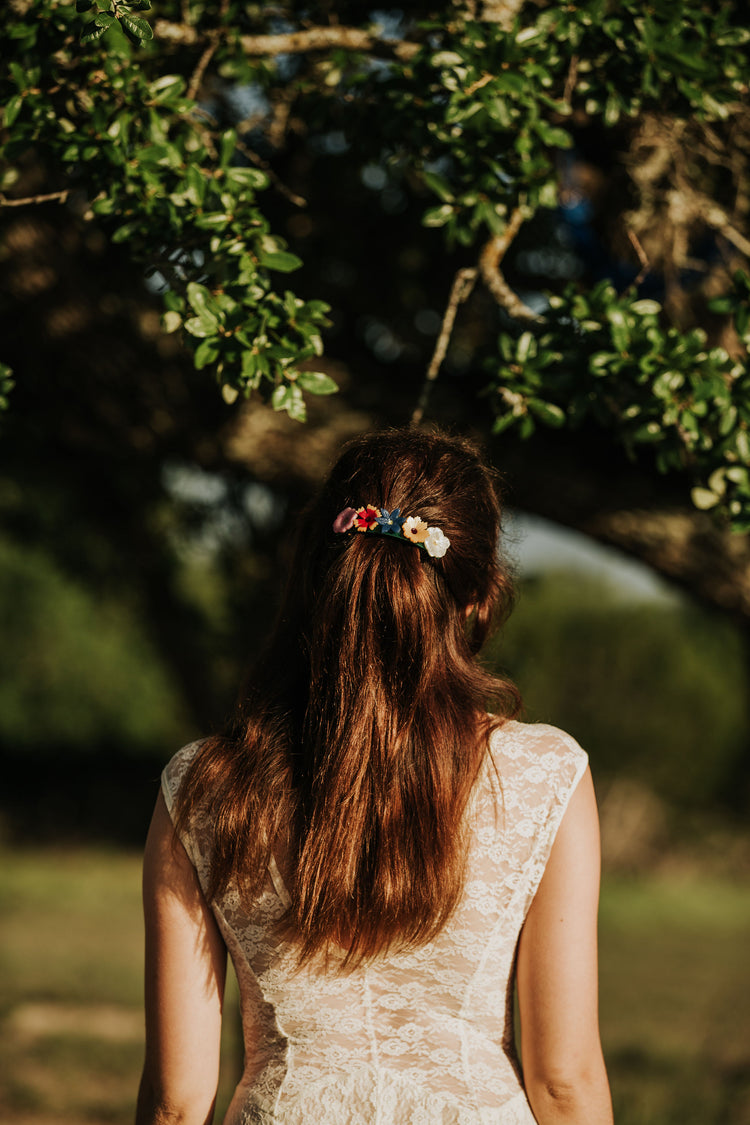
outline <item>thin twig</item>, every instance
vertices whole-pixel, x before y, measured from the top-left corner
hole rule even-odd
[[[207,67],[218,46],[218,38],[214,37],[212,41],[205,48],[191,77],[187,90],[187,97],[193,101],[198,93]]]
[[[579,56],[575,54],[571,57],[563,95],[563,101],[570,106],[577,79]]]
[[[271,122],[267,134],[268,143],[275,149],[281,147],[285,139],[287,126],[291,112],[292,106],[297,96],[297,91],[291,86],[284,90],[279,90],[273,102]]]
[[[238,140],[237,149],[249,160],[266,174],[279,192],[295,206],[303,208],[307,206],[307,199],[295,193],[289,188],[283,182],[267,161],[263,159],[243,142]]]
[[[65,202],[70,194],[71,189],[63,189],[63,190],[50,193],[42,194],[21,198],[9,199],[2,193],[0,193],[0,206],[5,207],[14,207],[40,204],[48,202]]]
[[[491,82],[495,76],[489,73],[485,73],[482,77],[478,79],[467,88],[464,92],[464,97],[468,99],[470,97],[480,89]]]
[[[538,321],[540,317],[523,302],[507,283],[499,267],[509,247],[525,219],[525,211],[520,207],[516,207],[508,223],[502,234],[492,237],[483,247],[480,253],[478,264],[483,281],[498,304],[502,306],[514,318]]]
[[[478,272],[475,267],[459,269],[455,275],[440,330],[418,402],[411,419],[411,426],[418,426],[423,418],[433,384],[437,378],[440,368],[445,357],[459,306],[468,298],[474,286]]]
[[[641,270],[628,288],[637,289],[640,284],[651,270],[651,265],[643,247],[637,236],[632,230],[628,230],[628,237],[634,248],[641,266]]]
[[[705,198],[699,198],[696,192],[696,210],[708,225],[719,232],[740,251],[746,256],[750,256],[750,241],[733,226],[724,210],[712,201]]]

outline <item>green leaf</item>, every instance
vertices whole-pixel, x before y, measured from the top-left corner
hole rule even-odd
[[[542,29],[535,26],[529,26],[519,31],[515,38],[516,44],[526,44],[538,38],[542,33]]]
[[[439,207],[430,209],[423,214],[422,223],[425,227],[439,227],[443,226],[449,221],[456,211],[455,207],[449,204],[444,204]]]
[[[559,183],[553,179],[543,184],[539,190],[538,200],[539,206],[543,208],[552,209],[558,206],[559,198]]]
[[[187,170],[185,180],[186,178],[187,187],[184,193],[187,200],[195,206],[199,207],[203,204],[206,193],[207,181],[203,172],[194,164],[190,164]]]
[[[244,167],[232,167],[227,170],[226,175],[226,180],[236,184],[250,187],[256,190],[261,190],[267,187],[269,182],[267,175],[259,169]]]
[[[4,107],[4,124],[6,128],[9,128],[17,118],[22,106],[22,96],[19,94],[9,98]]]
[[[430,62],[433,67],[440,68],[445,68],[457,66],[462,64],[464,60],[460,54],[448,50],[435,53],[431,58]]]
[[[19,90],[23,90],[27,88],[30,83],[25,70],[20,66],[18,62],[13,61],[9,63],[9,69],[15,83]],[[741,270],[736,272],[740,274]]]
[[[737,421],[738,415],[738,411],[736,406],[732,405],[723,413],[719,422],[719,434],[725,437],[732,431]]]
[[[195,282],[190,282],[187,287],[187,297],[191,306],[199,316],[214,320],[218,327],[219,321],[210,292],[205,286]]]
[[[120,21],[124,29],[136,40],[141,42],[153,39],[153,30],[147,21],[142,18],[123,13],[120,17]]]
[[[116,21],[113,14],[106,12],[100,12],[95,18],[94,22],[97,26],[106,30],[112,26]]]
[[[633,312],[640,316],[653,315],[658,315],[661,311],[661,305],[657,301],[650,299],[639,299],[632,303],[630,307]]]
[[[116,201],[110,197],[106,197],[104,198],[95,200],[90,207],[95,214],[110,215],[116,210]]]
[[[533,412],[535,416],[547,424],[556,428],[563,426],[566,421],[566,416],[563,410],[555,404],[547,403],[536,399],[530,398],[528,401],[529,410]]]
[[[271,398],[271,405],[275,411],[286,411],[292,419],[302,422],[306,421],[307,413],[301,390],[297,386],[289,385],[280,385],[274,391]]]
[[[191,318],[184,322],[184,329],[191,335],[198,338],[212,338],[216,336],[219,325],[215,318],[211,318],[207,316],[200,316]]]
[[[201,229],[208,229],[225,227],[232,221],[232,216],[225,212],[217,212],[197,216],[195,220],[195,225]]]
[[[536,124],[536,128],[537,132],[544,144],[553,147],[565,149],[572,147],[573,140],[569,132],[562,128],[548,125],[544,120],[539,120]]]
[[[604,114],[604,119],[607,126],[612,127],[617,123],[620,117],[622,106],[621,99],[614,93],[610,93],[606,100]]]
[[[726,29],[714,39],[715,45],[723,47],[726,46],[736,46],[750,42],[750,28],[746,27],[735,27]]]
[[[160,102],[181,95],[185,89],[185,82],[181,75],[167,74],[161,76],[157,79],[149,84],[148,89],[151,97]]]
[[[518,431],[521,438],[525,440],[535,432],[536,427],[533,419],[529,413],[526,413],[519,421],[519,429]]]
[[[276,270],[280,272],[291,272],[303,265],[302,260],[292,253],[287,251],[278,250],[270,252],[261,252],[259,256],[261,264],[268,269]]]
[[[306,302],[304,308],[305,314],[314,320],[326,322],[326,315],[330,310],[330,306],[327,302],[317,299],[313,299]]]
[[[535,356],[537,351],[535,338],[533,333],[527,331],[522,334],[518,341],[516,348],[516,359],[519,364],[524,364],[530,356]]]
[[[710,474],[708,481],[709,489],[720,496],[723,496],[727,489],[726,476],[726,468],[720,467]]]
[[[248,386],[253,388],[257,387],[260,380],[261,373],[259,369],[258,358],[254,351],[247,349],[242,352],[241,365],[242,377]]]
[[[136,221],[132,221],[124,224],[115,231],[112,236],[112,243],[120,243],[129,238],[139,230],[139,223]]]
[[[102,37],[107,29],[106,27],[98,26],[94,20],[84,25],[79,40],[81,44],[86,44],[95,42]]]
[[[495,420],[492,427],[492,431],[494,434],[498,434],[504,431],[514,424],[516,420],[516,416],[510,412],[506,412],[508,413],[498,416]]]
[[[615,308],[607,311],[607,318],[610,322],[612,339],[616,348],[620,353],[627,352],[630,342],[630,333],[623,314],[620,310]]]
[[[237,135],[235,129],[227,129],[221,135],[219,154],[219,167],[223,168],[227,168],[236,150],[237,140]]]
[[[701,487],[696,487],[691,490],[691,498],[695,507],[701,510],[707,510],[715,506],[719,503],[720,497],[711,490]]]
[[[445,202],[453,202],[454,196],[450,186],[444,178],[430,171],[422,171],[422,178],[428,187]]]
[[[219,349],[214,339],[203,339],[196,349],[194,355],[194,365],[197,370],[200,370],[212,363],[219,357]]]
[[[172,333],[180,328],[182,324],[182,317],[177,311],[166,311],[162,317],[162,327],[164,332],[168,334]]]
[[[339,389],[334,380],[324,373],[312,371],[299,371],[297,378],[297,383],[304,390],[312,394],[319,395],[326,395],[336,393]]]

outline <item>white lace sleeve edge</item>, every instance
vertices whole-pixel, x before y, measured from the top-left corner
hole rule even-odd
[[[560,729],[544,724],[532,724],[538,728],[545,726],[547,730],[554,730],[568,750],[575,765],[573,774],[560,801],[555,805],[554,812],[548,823],[548,830],[544,839],[544,858],[540,864],[538,853],[531,860],[532,865],[537,867],[532,882],[525,886],[523,913],[524,920],[533,901],[544,873],[559,830],[569,806],[570,802],[589,766],[589,758],[587,753],[573,737]]]
[[[193,742],[181,748],[170,760],[162,771],[160,781],[161,790],[170,819],[174,825],[176,796],[185,773],[200,747],[201,742]],[[182,832],[179,838],[193,866],[200,871],[200,858],[189,832]]]

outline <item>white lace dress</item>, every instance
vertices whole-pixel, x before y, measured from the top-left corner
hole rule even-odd
[[[273,924],[290,900],[274,862],[264,891],[258,900],[246,904],[231,889],[213,909],[239,978],[246,1065],[223,1125],[535,1125],[515,1058],[513,1023],[513,976],[518,937],[570,797],[587,766],[586,754],[571,737],[548,725],[509,722],[491,737],[491,752],[502,784],[500,788],[487,758],[468,809],[474,826],[463,900],[435,941],[412,952],[393,955],[364,969],[339,976],[295,968],[290,948],[275,936]],[[170,815],[182,776],[199,743],[180,750],[163,771],[162,787]],[[197,830],[182,840],[205,888],[210,856],[208,835]]]

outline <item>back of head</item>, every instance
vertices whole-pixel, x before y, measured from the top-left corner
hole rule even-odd
[[[462,632],[467,609],[472,606],[472,648],[480,648],[496,609],[507,610],[511,592],[508,576],[501,571],[497,555],[500,526],[500,509],[494,475],[470,442],[435,432],[401,429],[363,435],[346,446],[317,499],[308,509],[303,520],[297,566],[293,567],[292,578],[303,571],[311,584],[304,591],[313,615],[324,585],[363,577],[363,570],[377,572],[371,592],[377,603],[387,594],[403,609],[401,598],[406,596],[424,628],[459,611]],[[356,508],[368,503],[389,511],[400,510],[401,517],[418,517],[429,526],[438,526],[451,543],[444,557],[434,558],[408,543],[357,535],[334,535],[331,524],[339,511],[349,506]]]
[[[497,561],[500,509],[494,476],[471,443],[439,433],[401,429],[363,435],[346,446],[321,491],[299,518],[289,581],[276,630],[246,700],[233,744],[242,764],[232,800],[236,802],[241,782],[250,798],[240,837],[261,840],[268,851],[284,825],[290,826],[288,846],[293,861],[291,925],[303,960],[343,945],[352,963],[379,955],[391,947],[423,944],[440,930],[460,897],[465,856],[464,807],[483,760],[490,727],[519,709],[514,686],[489,676],[474,659],[494,617],[509,609],[512,585]],[[403,536],[333,530],[341,510],[369,505],[440,529],[451,545],[437,558]],[[487,700],[494,697],[497,717],[487,715]],[[238,854],[220,840],[218,855]]]

